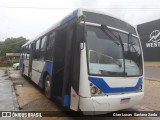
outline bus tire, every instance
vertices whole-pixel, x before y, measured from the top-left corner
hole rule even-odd
[[[44,85],[45,95],[48,99],[51,99],[51,80],[49,75],[47,74],[45,77],[44,81]]]

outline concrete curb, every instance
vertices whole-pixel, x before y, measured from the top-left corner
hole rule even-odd
[[[12,82],[11,88],[12,88],[13,99],[14,109],[16,111],[21,111],[19,109],[19,105],[16,95],[16,90],[14,89],[14,85],[12,79],[9,80]],[[13,119],[18,120],[22,120],[22,117],[16,117]],[[8,77],[11,77],[12,78],[8,69],[7,68],[8,73]]]
[[[14,89],[14,85],[12,79],[9,80],[12,82],[12,91],[14,103],[15,109],[15,111],[19,111],[19,105],[16,95],[16,90]],[[8,73],[8,77],[12,78],[8,69],[7,68]]]
[[[12,84],[12,91],[14,99],[13,97],[15,109],[15,111],[19,111],[19,106],[18,101],[16,95],[16,91],[14,90],[13,83]]]

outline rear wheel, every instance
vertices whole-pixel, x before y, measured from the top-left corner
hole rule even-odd
[[[44,86],[45,90],[45,94],[48,99],[51,99],[51,80],[49,75],[46,75],[45,80],[45,85]]]

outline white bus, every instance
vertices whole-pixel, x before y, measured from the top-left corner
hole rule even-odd
[[[55,99],[61,105],[75,111],[90,111],[90,113],[95,114],[106,113],[110,111],[115,111],[132,107],[140,102],[144,95],[143,57],[141,44],[139,38],[136,28],[124,21],[103,12],[93,10],[81,9],[77,9],[70,14],[58,23],[34,39],[28,42],[22,46],[22,51],[20,63],[21,73],[27,76],[45,91],[46,97]]]

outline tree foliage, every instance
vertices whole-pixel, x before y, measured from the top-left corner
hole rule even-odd
[[[1,56],[5,56],[7,52],[8,53],[20,53],[21,51],[21,46],[28,41],[26,38],[22,37],[17,37],[19,38],[7,38],[2,44],[1,42],[0,49],[0,54]]]

